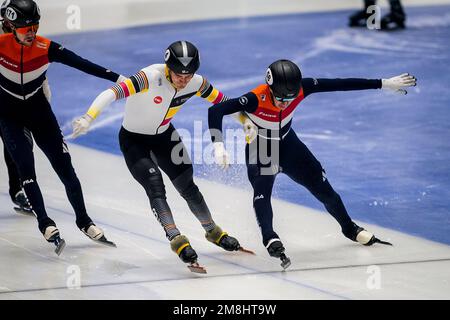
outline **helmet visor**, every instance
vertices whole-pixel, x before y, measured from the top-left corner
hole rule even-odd
[[[280,102],[289,102],[295,100],[297,97],[298,96],[290,98],[277,97],[275,94],[274,96],[275,100],[276,100]]]
[[[34,24],[36,25],[27,26],[25,27],[15,28],[16,33],[23,35],[27,35],[26,34],[31,31],[32,32],[37,33],[37,32],[39,28],[39,24]]]

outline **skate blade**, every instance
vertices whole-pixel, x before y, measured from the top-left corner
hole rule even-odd
[[[380,243],[380,244],[393,246],[393,244],[389,242],[380,240],[381,239],[375,238],[374,241],[374,243]]]
[[[55,247],[56,245],[55,252],[58,256],[60,256],[60,255],[64,249],[66,245],[66,243],[64,239],[58,239],[54,241]]]
[[[14,207],[13,209],[18,213],[23,215],[30,216],[34,216],[34,214],[32,210],[31,209],[29,210],[27,209],[23,209],[19,207]]]
[[[115,243],[111,241],[107,240],[108,239],[104,236],[101,237],[101,238],[97,240],[93,239],[94,241],[99,243],[100,244],[110,247],[114,247],[115,248],[117,247]]]
[[[256,255],[253,251],[246,249],[242,247],[241,247],[237,250],[239,251],[250,254],[255,255]]]
[[[289,257],[284,256],[282,257],[281,258],[281,264],[280,264],[284,271],[285,270],[291,265],[291,259],[287,258]]]
[[[207,273],[206,269],[202,266],[201,266],[196,262],[187,266],[190,271],[194,273],[206,274]]]

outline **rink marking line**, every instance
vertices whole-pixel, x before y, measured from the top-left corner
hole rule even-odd
[[[152,283],[173,281],[196,280],[215,278],[219,278],[236,277],[253,275],[264,274],[274,274],[285,273],[282,271],[267,271],[261,272],[254,273],[254,272],[235,274],[209,275],[206,277],[199,277],[193,278],[189,277],[183,278],[170,278],[150,280],[127,281],[114,283],[105,283],[82,285],[80,289],[86,288],[90,288],[114,286],[126,285],[143,284]],[[363,267],[373,265],[394,265],[409,264],[422,263],[445,262],[450,261],[450,258],[446,258],[442,259],[416,260],[410,261],[406,261],[383,263],[337,266],[328,267],[308,268],[288,269],[286,274],[294,272],[305,271],[317,271],[333,269],[339,269]],[[63,287],[59,287],[24,289],[13,290],[2,292],[0,292],[0,295],[4,294],[21,293],[44,291],[68,289],[67,286]]]
[[[399,265],[412,264],[442,262],[450,262],[450,258],[440,258],[438,259],[415,260],[408,261],[388,262],[382,262],[376,263],[376,262],[368,264],[361,264],[336,266],[322,267],[301,268],[293,269],[287,269],[291,272],[292,271],[320,271],[324,270],[343,269],[351,268],[366,267],[374,265],[379,266],[390,266]]]
[[[65,261],[54,257],[43,255],[35,251],[29,249],[16,243],[2,237],[0,237],[0,240],[5,242],[11,245],[20,249],[22,249],[29,253],[30,253],[35,256],[46,259],[46,260],[50,259],[56,262],[59,262],[65,264],[69,264]]]

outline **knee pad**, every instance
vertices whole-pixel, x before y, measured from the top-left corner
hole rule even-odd
[[[151,160],[147,158],[143,158],[138,160],[131,163],[127,163],[128,166],[131,173],[136,180],[140,182],[145,180],[149,178],[150,176],[161,175],[160,171],[156,164]]]
[[[143,186],[150,198],[165,198],[165,188],[163,180],[162,175],[159,169],[151,160],[147,159],[141,159],[134,164],[130,169],[131,173],[135,179],[137,181]]]
[[[196,202],[202,202],[203,198],[197,186],[193,180],[193,170],[194,169],[190,168],[183,173],[172,181],[174,186],[180,194],[184,199],[189,200]]]
[[[165,186],[163,181],[162,176],[159,172],[154,174],[150,174],[147,179],[147,185],[146,190],[149,195],[151,199],[157,199],[159,198],[166,199],[166,193]]]

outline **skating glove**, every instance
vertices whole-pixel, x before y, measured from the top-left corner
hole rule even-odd
[[[382,89],[386,89],[393,90],[394,92],[406,95],[407,93],[408,92],[404,89],[409,87],[416,86],[417,79],[413,76],[408,73],[406,73],[387,79],[382,79]]]
[[[93,118],[87,114],[84,114],[83,116],[73,121],[72,126],[73,124],[73,129],[72,138],[75,138],[79,136],[88,132],[90,126],[93,121]]]
[[[247,118],[244,123],[245,141],[249,144],[256,138],[257,134],[257,128],[253,122],[249,119]]]
[[[230,163],[230,157],[224,146],[223,142],[215,142],[214,144],[213,142],[214,151],[214,155],[216,163],[223,169],[227,169]]]

